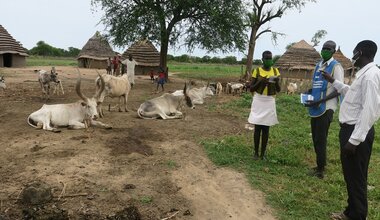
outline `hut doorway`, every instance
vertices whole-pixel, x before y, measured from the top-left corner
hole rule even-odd
[[[4,53],[6,54],[3,54],[3,63],[4,67],[12,67],[12,54],[8,53]]]

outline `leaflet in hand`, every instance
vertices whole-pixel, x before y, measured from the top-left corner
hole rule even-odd
[[[301,93],[300,96],[300,100],[302,104],[306,104],[307,102],[315,100],[314,99],[314,97],[313,96],[309,94],[305,94]]]

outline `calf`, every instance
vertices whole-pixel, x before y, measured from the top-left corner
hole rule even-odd
[[[216,95],[220,95],[222,93],[223,89],[223,87],[221,83],[219,82],[217,82],[216,87]]]
[[[47,100],[49,99],[50,91],[50,83],[52,82],[56,83],[60,83],[60,82],[57,76],[58,74],[54,72],[50,72],[50,73],[44,70],[33,70],[37,73],[39,73],[38,80],[40,84],[43,94],[43,98],[47,99]]]
[[[0,76],[0,89],[6,89],[6,86],[4,76]]]
[[[64,104],[44,105],[38,110],[30,114],[27,120],[28,124],[32,127],[55,132],[61,132],[56,128],[66,126],[73,129],[81,129],[89,127],[91,125],[109,129],[113,127],[95,120],[98,118],[97,105],[97,101],[102,89],[96,93],[94,97],[88,98],[82,94],[80,87],[81,83],[81,79],[79,75],[76,86],[76,91],[77,95],[82,99],[74,103]],[[102,87],[104,90],[104,80],[100,80],[102,81]]]
[[[291,81],[287,87],[287,94],[292,95],[290,94],[294,94],[297,90],[297,84],[295,83],[291,83]]]
[[[155,119],[159,118],[166,119],[172,119],[181,118],[183,114],[179,110],[183,104],[183,101],[185,101],[187,106],[191,108],[194,108],[192,101],[187,94],[187,88],[186,83],[183,91],[184,95],[182,96],[176,96],[170,93],[166,93],[159,97],[154,98],[143,103],[142,103],[137,111],[138,117],[145,119]]]
[[[244,85],[241,83],[234,83],[232,84],[231,82],[231,90],[233,95],[238,94],[240,95],[242,93]]]
[[[127,113],[129,111],[127,107],[127,101],[129,93],[131,89],[131,85],[127,74],[123,74],[123,75],[118,77],[106,74],[103,74],[102,77],[103,78],[105,82],[105,86],[104,90],[100,93],[98,109],[99,115],[101,117],[105,116],[104,115],[101,105],[103,102],[105,97],[112,97],[110,98],[118,97],[119,99],[119,105],[118,103],[119,112],[122,112],[121,108],[122,100],[124,101],[124,109]],[[100,82],[101,77],[99,76],[96,80],[96,85],[98,91],[100,88]],[[109,106],[109,112],[110,110],[110,104]]]

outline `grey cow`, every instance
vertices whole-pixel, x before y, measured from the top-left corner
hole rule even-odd
[[[4,76],[0,76],[0,89],[6,89],[6,86]]]
[[[43,98],[47,99],[48,101],[50,94],[50,83],[53,82],[59,84],[60,82],[57,75],[59,75],[55,72],[51,71],[50,73],[44,70],[33,70],[40,75],[38,75],[38,80],[40,84],[43,94]]]

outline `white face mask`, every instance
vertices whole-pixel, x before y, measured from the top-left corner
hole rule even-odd
[[[359,51],[355,53],[351,60],[353,67],[354,65],[358,59],[359,59],[361,55],[361,51]]]

